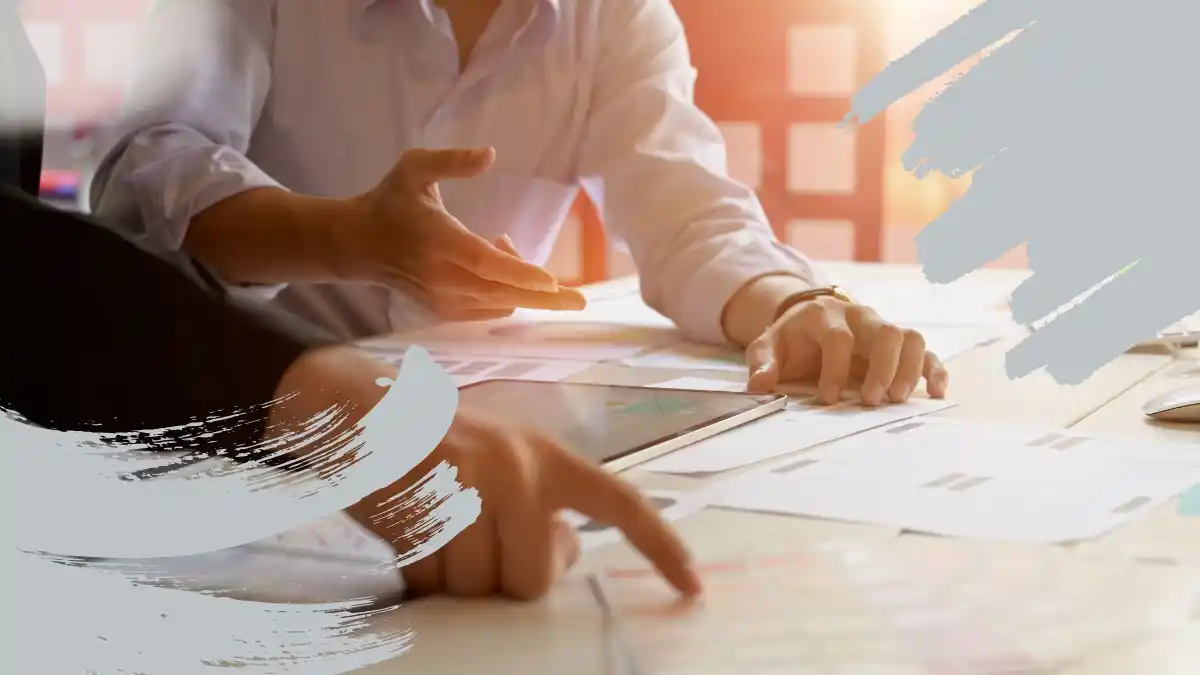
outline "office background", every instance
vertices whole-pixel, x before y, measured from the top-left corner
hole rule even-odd
[[[718,123],[727,141],[731,174],[757,189],[780,238],[822,260],[916,262],[914,235],[968,187],[969,177],[953,181],[935,175],[919,181],[904,171],[899,159],[911,138],[910,125],[924,100],[937,92],[937,82],[890,109],[885,117],[852,132],[836,128],[854,91],[884,65],[977,4],[981,0],[673,0],[686,26],[699,77],[696,100]],[[49,84],[47,169],[42,188],[48,199],[70,203],[77,172],[97,123],[111,118],[119,105],[129,63],[136,48],[138,25],[151,0],[114,0],[85,4],[70,0],[27,0],[24,11],[29,32],[46,68]],[[605,239],[596,211],[582,198],[565,225],[550,266],[561,277],[579,284],[632,272],[629,257]],[[1017,250],[992,264],[1001,267],[1024,267],[1024,251]]]

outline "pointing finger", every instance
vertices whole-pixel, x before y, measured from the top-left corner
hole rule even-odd
[[[659,514],[634,488],[603,469],[569,452],[562,451],[549,455],[555,458],[553,470],[544,484],[555,510],[573,510],[593,520],[619,529],[634,548],[653,564],[669,583],[686,596],[693,597],[701,592],[701,583],[692,565],[690,553],[684,543]]]

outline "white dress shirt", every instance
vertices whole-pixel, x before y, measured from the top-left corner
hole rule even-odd
[[[638,268],[644,299],[698,341],[724,342],[720,319],[725,302],[748,280],[766,273],[791,273],[815,282],[809,261],[777,241],[752,190],[728,177],[724,143],[717,126],[692,102],[695,77],[681,23],[668,0],[504,0],[462,72],[448,16],[430,0],[158,0],[150,15],[131,101],[155,103],[130,109],[123,132],[98,169],[91,195],[96,212],[164,248],[179,248],[191,217],[215,203],[253,187],[274,186],[325,198],[358,195],[375,185],[409,147],[495,147],[495,166],[480,177],[440,184],[445,204],[468,228],[490,240],[506,232],[526,259],[543,264],[581,186],[600,207],[608,233],[627,246]],[[428,319],[400,294],[372,286],[294,284],[286,289],[252,289],[348,338],[418,327]]]

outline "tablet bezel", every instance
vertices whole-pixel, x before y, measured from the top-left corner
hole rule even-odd
[[[466,390],[490,383],[509,383],[553,387],[560,386],[601,388],[621,390],[649,390],[687,394],[723,395],[736,397],[758,403],[744,410],[725,414],[687,428],[668,436],[625,450],[599,461],[600,465],[614,474],[627,470],[679,449],[782,410],[786,408],[788,397],[784,394],[754,394],[742,392],[716,391],[643,386],[554,381],[523,380],[510,378],[494,378],[475,382],[459,387],[460,391]]]

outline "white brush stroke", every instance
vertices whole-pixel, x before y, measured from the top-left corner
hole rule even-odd
[[[404,653],[412,636],[406,629],[376,634],[363,630],[369,598],[324,605],[277,605],[242,601],[138,583],[135,573],[65,565],[29,550],[59,555],[135,558],[177,556],[231,547],[299,526],[354,504],[411,471],[440,443],[455,415],[458,393],[451,377],[415,346],[381,400],[361,421],[357,460],[328,481],[312,476],[296,481],[280,481],[280,469],[244,465],[222,476],[193,480],[120,481],[118,475],[139,467],[162,463],[152,458],[134,459],[103,446],[100,434],[55,432],[34,428],[7,416],[0,420],[4,489],[7,504],[2,552],[5,603],[9,616],[2,672],[190,674],[235,668],[241,672],[330,674],[349,671]],[[475,521],[481,509],[477,492],[459,487],[454,469],[443,463],[389,506],[419,503],[430,505],[418,527],[432,534],[395,563],[401,565],[431,554]],[[319,445],[330,439],[308,437],[305,441]]]
[[[904,166],[919,178],[933,171],[952,177],[974,172],[970,189],[917,236],[919,258],[931,282],[951,282],[1025,242],[1033,274],[1012,294],[1012,316],[1021,324],[1034,323],[1090,292],[1090,296],[1056,317],[1008,353],[1007,368],[1010,378],[1045,370],[1061,384],[1079,384],[1133,345],[1156,337],[1160,330],[1200,310],[1200,280],[1195,271],[1200,235],[1194,210],[1200,137],[1191,121],[1198,114],[1195,87],[1194,29],[1200,22],[1200,4],[1175,0],[987,0],[887,67],[855,94],[847,119],[864,124],[909,93],[979,53],[987,55],[925,106],[913,124],[914,140],[904,156]]]

